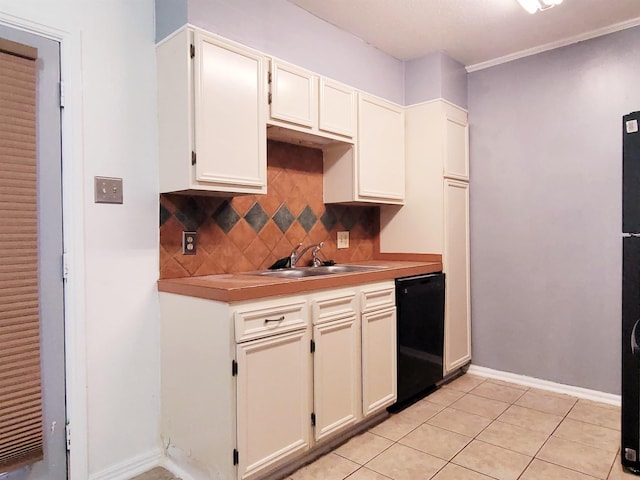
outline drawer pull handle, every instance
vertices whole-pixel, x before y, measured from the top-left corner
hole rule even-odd
[[[276,319],[268,319],[268,318],[264,320],[264,323],[273,322],[280,322],[284,320],[285,318],[285,316],[283,315]]]

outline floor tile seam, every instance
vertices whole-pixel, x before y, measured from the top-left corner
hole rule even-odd
[[[550,412],[546,410],[542,410],[542,409],[531,406],[522,405],[522,404],[515,403],[512,405],[515,405],[522,408],[526,408],[540,412],[549,414],[551,415],[562,416],[564,417],[569,414],[569,412],[573,409],[573,405],[566,413],[562,413],[564,414]]]
[[[471,391],[475,390],[484,384],[490,384],[494,386],[499,387],[506,388],[520,393],[519,398],[523,395],[531,390],[531,387],[518,388],[510,385],[516,385],[509,382],[497,383],[493,381],[489,378],[477,386]]]
[[[419,428],[424,425],[431,427],[437,428],[443,430],[447,432],[456,434],[473,440],[476,436],[470,436],[470,435],[451,430],[442,426],[428,423],[428,420],[427,420],[417,427],[415,429]],[[396,443],[403,438],[404,438],[414,431],[412,431],[397,441],[396,442]]]
[[[360,465],[360,463],[337,452],[337,450],[333,450],[333,451],[328,453],[335,453],[342,458],[344,458],[357,464],[361,467],[363,467],[368,463],[389,449],[398,442],[394,441],[383,436],[374,434],[375,435],[386,440],[393,442],[364,463]]]
[[[525,453],[521,451],[516,450],[494,443],[493,442],[483,438],[479,438],[480,434],[476,437],[478,440],[488,444],[508,450],[517,453],[527,456],[532,456],[528,453]],[[542,444],[546,443],[547,439],[546,438]],[[536,453],[540,450],[540,446],[536,452]],[[533,432],[535,431],[531,430],[529,431]],[[540,433],[542,432],[538,432],[536,433]],[[535,454],[534,457],[535,459]]]
[[[559,423],[540,448],[536,454],[535,458],[537,458],[542,461],[563,467],[595,478],[601,478],[599,477],[595,477],[591,474],[576,470],[570,467],[564,465],[560,465],[545,459],[539,457],[537,456],[551,438],[556,438],[581,445],[584,445],[594,449],[603,451],[605,451],[596,447],[584,444],[584,443],[566,439],[554,435],[557,430],[562,422],[566,417]],[[606,480],[610,474],[618,454],[614,454],[613,460],[608,470],[607,476],[602,480]],[[605,452],[608,453],[612,452]]]
[[[436,458],[440,459],[446,462],[446,463],[450,463],[453,457],[454,457],[458,454],[476,438],[470,437],[466,435],[459,434],[470,440],[461,448],[456,453],[451,459],[443,458],[433,453],[427,452],[415,447],[400,442],[403,437],[395,443],[429,455]],[[449,432],[449,430],[443,429]],[[456,431],[451,433],[457,433]],[[440,426],[436,428],[441,428]],[[434,425],[429,425],[432,426]]]
[[[513,406],[524,409],[530,410],[537,413],[542,413],[547,415],[551,415],[557,417],[562,417],[562,420],[559,421],[561,422],[566,418],[569,413],[569,412],[563,415],[550,413],[533,408],[523,406],[521,405],[513,404],[510,406]]]
[[[534,432],[541,433],[547,435],[549,438],[553,432],[549,432],[540,430],[533,429],[518,423],[515,423],[506,419],[500,418],[503,416],[499,417],[494,421],[499,421],[503,423],[505,423],[509,425],[519,427],[529,431]],[[554,430],[555,432],[555,427]]]
[[[381,473],[374,470],[363,465],[361,465],[358,469],[347,476],[344,480],[347,480],[357,473],[359,470],[367,468],[365,469],[372,471],[373,471],[377,474],[389,479],[390,480],[394,480],[393,478]]]
[[[593,425],[600,426],[606,428],[607,428],[620,432],[620,430],[614,428],[608,427],[604,425],[590,421],[587,420],[582,418],[569,417],[571,410],[567,415],[566,419],[567,418],[568,418],[572,420],[579,421]]]
[[[554,434],[558,429],[559,427],[567,417],[569,413],[570,412],[567,412],[560,421],[555,427],[548,435],[547,433],[547,437],[545,440],[539,448],[534,456],[534,458],[538,458],[537,456],[544,447],[554,435]],[[555,437],[558,438],[560,437]],[[552,462],[547,462],[550,463]]]
[[[606,475],[605,479],[608,479],[611,473],[611,472],[615,465],[618,457],[618,453],[616,453],[613,458],[613,460],[610,467],[607,472],[607,477]]]
[[[498,419],[509,407],[508,407],[504,410],[496,417],[495,418],[491,417],[487,417],[487,416],[472,412],[467,411],[460,408],[457,408],[452,405],[448,407],[446,407],[457,411],[460,412],[477,416],[486,419],[491,420],[491,423],[492,422]]]
[[[424,401],[428,402],[430,404],[435,406],[442,407],[442,409],[447,408],[453,403],[458,400],[459,399],[457,399],[450,403],[445,405],[439,404],[433,401],[428,399],[428,397],[425,397]]]
[[[507,403],[510,405],[512,405],[522,397],[526,392],[524,391],[514,389],[512,389],[522,393],[517,398],[512,401],[493,397],[487,395],[479,392],[474,392],[473,390],[469,393],[474,395],[477,396],[488,399],[502,402]],[[504,387],[507,388],[509,387]]]
[[[562,423],[567,419],[572,420],[577,422],[581,422],[590,425],[592,425],[618,432],[620,434],[619,430],[609,428],[605,426],[574,418],[568,417],[577,404],[579,399],[575,399],[577,400],[572,407],[569,412],[565,415],[561,421],[556,427],[549,437],[550,439],[554,435]],[[577,443],[582,444],[590,446],[581,442],[574,442]],[[565,440],[572,441],[572,440],[565,439]],[[597,448],[596,446],[591,448]],[[556,437],[557,438],[563,438],[561,437]]]
[[[522,471],[518,476],[516,480],[521,479],[522,477],[529,468],[533,462],[536,458],[535,456],[530,459],[530,460]]]
[[[572,407],[568,413],[569,413],[575,409],[578,405],[590,406],[599,410],[608,411],[606,412],[611,412],[614,410],[609,408],[605,406],[601,406],[597,404],[600,403],[594,400],[590,400],[589,403],[580,403],[581,398],[577,398],[577,400]],[[615,413],[619,413],[621,412],[617,412]]]
[[[408,448],[414,451],[431,456],[432,457],[445,462],[445,464],[450,462],[449,461],[451,460],[444,459],[435,455],[431,453],[425,452],[424,451],[409,445],[404,444],[399,442],[399,440],[393,444]]]
[[[498,448],[507,452],[514,453],[530,458],[535,458],[530,455],[521,453],[522,452],[517,452],[504,447],[503,446],[495,445],[491,443],[484,440],[478,438],[474,438],[474,440],[478,441],[478,442]],[[456,456],[462,452],[461,450]]]
[[[495,402],[503,403],[508,405],[512,405],[514,403],[512,402],[508,402],[503,400],[499,400],[483,396],[472,392],[469,392],[464,395],[452,403],[455,403],[461,400],[465,397],[470,395],[474,397],[478,397],[481,401],[483,399],[490,400],[491,400]]]
[[[450,462],[449,460],[445,460],[445,461],[444,465],[437,469],[437,471],[435,472],[425,480],[430,480],[432,479],[440,473]],[[441,457],[436,457],[433,455],[435,458],[439,458]]]
[[[611,476],[616,465],[616,462],[621,455],[620,451],[619,451],[614,458],[614,461],[613,461],[606,478],[609,479]]]
[[[527,385],[519,384],[503,380],[491,378],[487,378],[486,381],[495,385],[505,386],[504,384],[509,384],[507,385],[506,386],[510,386],[509,388],[520,390],[524,392],[528,392],[534,388]],[[518,387],[512,387],[509,385],[518,385]]]
[[[442,425],[438,425],[432,424],[427,422],[424,422],[431,426],[434,426],[450,432],[469,437],[469,435],[465,435],[465,434],[458,431],[453,430]],[[488,427],[488,424],[486,428],[485,426],[478,434],[478,435]],[[477,435],[471,437],[475,439]],[[467,413],[469,412],[465,412],[463,413]],[[481,418],[485,418],[487,417],[483,417]]]
[[[593,426],[597,426],[604,429],[609,430],[618,434],[620,434],[620,430],[606,426],[592,423],[581,419],[571,418],[573,417],[568,417],[568,413],[567,416],[562,420],[570,420],[575,422],[582,423]]]
[[[518,476],[517,475],[516,480],[520,479],[524,474],[536,458],[537,457],[529,455],[521,452],[517,452],[501,446],[492,444],[492,443],[476,438],[476,440],[483,443],[488,444],[506,451],[519,454],[529,458],[529,460]],[[484,475],[488,476],[492,478],[498,478],[486,473],[477,471],[469,468],[469,467],[453,462],[453,458],[451,462],[455,464]]]
[[[586,473],[582,471],[560,464],[550,460],[537,457],[533,457],[536,459],[540,461],[560,467],[580,474],[585,475],[591,478],[599,480],[606,480],[610,474],[610,473],[611,472],[607,473],[607,476],[603,478],[595,476],[589,473]]]
[[[451,463],[455,465],[485,476],[489,477],[496,480],[500,480],[500,478],[490,474],[471,468],[471,467],[454,462],[455,456],[449,463]]]
[[[619,451],[619,447],[614,451],[595,446],[586,442],[570,438],[563,437],[555,434],[557,430],[558,429],[555,430],[553,434],[549,436],[549,438],[554,437],[563,440],[568,441],[599,450],[604,451],[608,453],[616,453]],[[605,428],[607,427],[602,427]]]

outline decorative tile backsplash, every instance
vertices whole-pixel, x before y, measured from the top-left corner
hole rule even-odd
[[[328,205],[323,204],[322,154],[320,150],[273,141],[269,141],[267,175],[269,192],[265,195],[238,196],[232,198],[167,194],[160,195],[160,278],[168,278],[248,271],[268,268],[278,259],[288,256],[295,245],[301,242],[305,245],[326,242],[321,251],[321,258],[340,263],[373,259],[375,239],[379,230],[379,207]],[[182,255],[181,231],[196,231],[198,243],[196,255]],[[336,235],[338,231],[350,231],[350,246],[346,249],[336,249]],[[307,264],[311,259],[310,251],[300,260],[299,265]]]

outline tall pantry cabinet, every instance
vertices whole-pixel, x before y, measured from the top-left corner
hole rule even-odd
[[[446,275],[445,315],[444,375],[448,374],[468,363],[471,357],[469,224],[469,173],[467,112],[444,100],[439,99],[405,108],[406,194],[403,208],[392,206],[381,206],[380,229],[380,252],[439,253],[443,255],[443,268]]]

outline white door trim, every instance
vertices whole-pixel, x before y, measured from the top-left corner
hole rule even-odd
[[[3,25],[55,40],[60,42],[61,76],[65,86],[65,107],[61,114],[62,145],[63,237],[69,274],[65,287],[65,348],[67,417],[71,424],[70,436],[71,448],[69,459],[69,480],[83,480],[88,478],[87,372],[85,305],[84,201],[82,123],[82,72],[81,67],[82,39],[80,30],[67,31],[52,25],[46,25],[0,12],[0,21]]]

